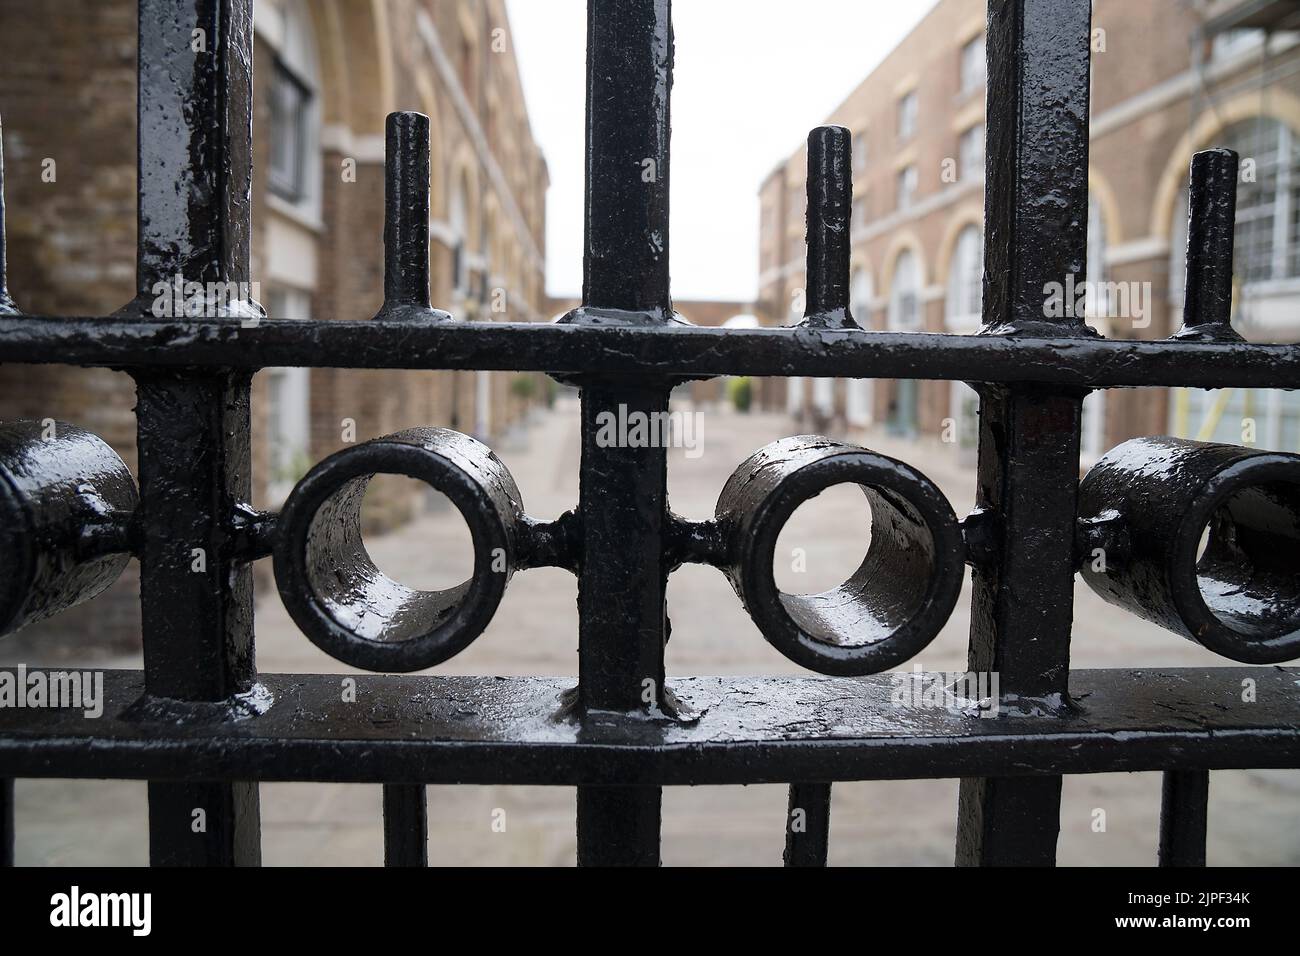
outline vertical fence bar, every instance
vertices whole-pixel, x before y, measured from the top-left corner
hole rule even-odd
[[[673,50],[672,45],[670,0],[588,0],[585,233],[583,302],[586,306],[652,313],[658,321],[667,321],[671,312],[669,292],[669,108]]]
[[[783,860],[786,867],[825,867],[827,860],[831,802],[831,783],[796,783],[789,786],[786,841]]]
[[[429,217],[430,201],[430,123],[428,117],[417,112],[394,112],[386,118],[386,136],[384,259],[384,278],[385,299],[378,318],[449,319],[448,313],[433,311],[430,307]]]
[[[808,137],[806,261],[806,306],[802,326],[816,328],[859,328],[850,311],[849,287],[852,204],[852,134],[843,126],[823,126],[812,129]],[[830,804],[830,783],[794,783],[789,786],[787,837],[784,859],[786,866],[824,866],[826,860]]]
[[[669,95],[673,63],[670,0],[588,0],[587,173],[583,307],[569,320],[654,325],[672,321],[668,276]],[[581,404],[582,445],[579,512],[582,524],[582,554],[579,571],[579,706],[587,712],[656,710],[665,699],[663,654],[667,633],[664,543],[667,509],[667,461],[664,447],[602,446],[597,437],[606,416],[648,416],[648,422],[667,411],[671,383],[660,378],[621,383],[583,382]],[[656,786],[618,787],[579,787],[577,806],[578,861],[580,865],[659,865],[661,790]]]
[[[1206,844],[1209,790],[1209,770],[1187,770],[1183,771],[1166,771],[1163,775],[1158,860],[1161,867],[1202,867],[1206,865]]]
[[[428,865],[427,838],[427,790],[424,785],[402,784],[383,785],[383,806],[385,867],[423,867]]]
[[[1063,336],[1091,335],[1082,317],[1049,307],[1048,289],[1086,276],[1087,184],[1091,10],[1089,0],[990,0],[988,8],[988,66],[984,334],[1023,332]],[[997,515],[993,559],[974,570],[969,662],[971,670],[997,672],[1005,706],[1028,700],[1048,711],[1068,706],[1068,668],[1073,596],[1081,394],[1022,387],[982,387],[977,504]],[[956,857],[958,865],[1054,865],[1059,825],[1061,777],[963,778],[960,789]]]
[[[139,205],[138,298],[127,310],[157,314],[160,301],[173,313],[254,321],[262,314],[248,287],[251,178],[252,17],[250,0],[139,0]],[[234,507],[250,499],[249,373],[218,369],[190,372],[151,370],[136,375],[141,526],[149,530],[140,550],[145,684],[149,698],[181,702],[225,702],[252,689],[255,677],[251,570],[233,557]],[[257,785],[249,782],[149,783],[151,861],[156,865],[256,865],[261,860]]]
[[[1196,153],[1191,161],[1183,318],[1183,325],[1174,338],[1217,341],[1242,341],[1241,336],[1231,328],[1231,320],[1238,156],[1235,152],[1225,149],[1212,149]]]
[[[821,126],[811,131],[808,138],[807,215],[807,292],[804,325],[825,328],[858,328],[849,310],[850,236],[852,209],[852,136],[847,128],[840,126]]]

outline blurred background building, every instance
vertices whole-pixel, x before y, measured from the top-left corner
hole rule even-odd
[[[362,321],[378,312],[383,288],[384,122],[390,110],[417,110],[431,117],[431,298],[436,306],[474,321],[539,321],[550,317],[544,289],[546,162],[531,133],[504,0],[408,0],[392,4],[356,0],[254,0],[254,198],[251,276],[270,318]],[[67,0],[46,4],[0,0],[0,112],[4,124],[10,288],[23,311],[36,314],[103,315],[120,308],[133,296],[136,211],[136,3],[132,0]],[[255,505],[277,506],[310,465],[344,445],[419,424],[445,425],[486,438],[502,436],[550,386],[544,376],[509,373],[267,369],[254,378],[253,419]],[[48,417],[86,427],[108,441],[135,467],[134,386],[125,373],[45,366],[0,365],[0,420]],[[93,631],[99,644],[139,642],[135,564],[111,592],[57,620],[59,632]],[[366,522],[375,529],[391,528],[428,506],[432,496],[414,482],[379,478],[367,499]],[[40,624],[21,638],[43,640]]]
[[[1088,259],[1085,304],[1089,323],[1108,338],[1162,339],[1181,326],[1188,167],[1193,152],[1213,146],[1231,147],[1242,155],[1235,254],[1234,326],[1250,341],[1300,340],[1300,5],[1293,0],[1094,0],[1094,15]],[[974,333],[981,325],[985,78],[984,0],[942,0],[827,119],[854,132],[852,310],[860,325],[874,329]],[[1300,452],[1300,393],[1275,390],[1136,389],[1093,393],[1084,404],[1083,465],[1136,434],[1170,434]],[[949,443],[957,454],[973,460],[977,407],[976,395],[965,383],[788,379],[757,382],[760,403],[805,420],[834,420],[851,429],[881,424],[894,432]],[[783,160],[761,185],[760,286],[755,310],[765,324],[785,324],[801,317],[805,261],[806,149]]]

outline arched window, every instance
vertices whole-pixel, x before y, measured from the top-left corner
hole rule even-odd
[[[969,225],[962,230],[956,241],[949,270],[945,314],[947,327],[953,331],[966,331],[980,323],[982,304],[983,243],[980,230],[976,225]]]
[[[319,216],[321,172],[320,149],[320,129],[321,123],[319,62],[310,14],[303,0],[284,0],[279,9],[279,29],[272,32],[278,37],[269,88],[270,112],[270,145],[268,167],[268,184],[272,194],[314,216]]]
[[[1267,117],[1257,117],[1232,125],[1215,138],[1215,144],[1235,150],[1243,158],[1238,187],[1234,263],[1234,270],[1243,285],[1300,276],[1300,144],[1290,126]]]
[[[921,322],[919,303],[919,285],[920,279],[916,258],[911,251],[903,251],[897,258],[890,287],[890,294],[888,310],[888,326],[891,331],[914,331],[920,328]]]

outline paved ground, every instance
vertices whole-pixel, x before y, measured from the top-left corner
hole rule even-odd
[[[430,858],[435,863],[566,865],[574,860],[574,792],[563,788],[434,787],[430,789]],[[19,781],[17,860],[29,864],[142,864],[147,862],[145,785],[97,781]],[[830,859],[833,864],[951,864],[955,829],[956,781],[907,781],[835,785]],[[381,861],[380,792],[376,786],[268,784],[261,789],[266,864],[375,864]],[[576,674],[576,584],[566,571],[542,569],[516,575],[491,626],[467,651],[438,670],[446,674]],[[664,795],[663,858],[668,865],[779,864],[783,840],[784,787],[756,786],[744,788],[670,788]],[[760,637],[722,576],[711,568],[688,566],[673,575],[668,593],[674,633],[667,654],[668,675],[799,673]],[[1154,861],[1160,785],[1158,774],[1106,774],[1065,779],[1059,859],[1064,864],[1146,865]],[[1219,865],[1300,863],[1300,772],[1224,772],[1212,776],[1209,860]],[[730,471],[762,443],[798,431],[785,417],[706,412],[702,455],[691,459],[677,449],[670,460],[670,495],[675,512],[694,519],[711,516],[718,492]],[[1079,584],[1073,662],[1076,667],[1221,665],[1207,652],[1109,606]],[[498,445],[534,517],[554,518],[577,501],[577,404],[562,401],[555,411]],[[828,493],[797,513],[779,548],[805,548],[808,568],[801,576],[779,568],[782,584],[806,590],[842,581],[860,560],[867,510],[860,496]],[[468,567],[468,534],[446,509],[372,543],[376,563],[411,584],[458,582]],[[258,660],[265,671],[346,671],[300,636],[273,594],[263,594],[258,607]],[[943,446],[907,443],[875,432],[858,438],[878,450],[908,460],[943,487],[959,516],[973,504],[974,475]],[[928,671],[965,669],[968,592],[945,629],[919,660]],[[1105,832],[1093,832],[1094,810],[1105,810]],[[491,824],[505,810],[505,832]],[[139,666],[124,657],[108,666]]]

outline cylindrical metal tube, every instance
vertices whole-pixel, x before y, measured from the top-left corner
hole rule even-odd
[[[1300,456],[1166,437],[1132,439],[1113,449],[1093,467],[1080,485],[1080,518],[1086,520],[1114,512],[1127,529],[1128,555],[1085,555],[1082,573],[1089,585],[1106,600],[1234,660],[1254,664],[1277,663],[1300,656]]]
[[[408,111],[389,113],[386,123],[384,261],[385,269],[385,301],[377,318],[434,321],[451,320],[449,313],[430,309],[429,215],[430,209],[430,122],[427,116],[417,112]]]
[[[840,126],[820,126],[811,131],[808,138],[806,304],[805,325],[826,328],[857,328],[849,307],[850,238],[852,207],[852,136],[847,128]]]
[[[0,634],[10,633],[96,596],[116,580],[129,559],[127,527],[138,501],[136,483],[120,457],[99,437],[69,424],[48,420],[0,423],[0,618]]]
[[[274,563],[277,587],[289,613],[310,641],[340,661],[366,670],[406,672],[426,668],[447,660],[470,644],[488,624],[518,563],[518,536],[524,519],[519,492],[507,469],[489,448],[468,436],[443,428],[413,428],[340,451],[319,463],[295,486],[281,514]],[[361,508],[370,479],[381,473],[418,478],[448,497],[467,522],[475,552],[472,578],[455,587],[437,591],[415,590],[390,579],[375,567],[362,540]]]
[[[740,465],[725,485],[715,511],[728,542],[727,576],[765,638],[790,659],[820,673],[849,676],[877,673],[901,664],[923,649],[936,635],[956,604],[964,572],[964,547],[956,518],[946,498],[927,478],[904,463],[870,451],[817,436],[806,435],[783,439],[765,446]],[[871,507],[872,537],[861,565],[846,583],[822,594],[800,595],[782,593],[775,584],[773,561],[779,532],[798,506],[834,484],[858,484]]]
[[[1241,341],[1241,336],[1231,328],[1231,319],[1238,155],[1229,149],[1212,149],[1196,153],[1191,161],[1183,318],[1183,326],[1174,338],[1219,341]]]

